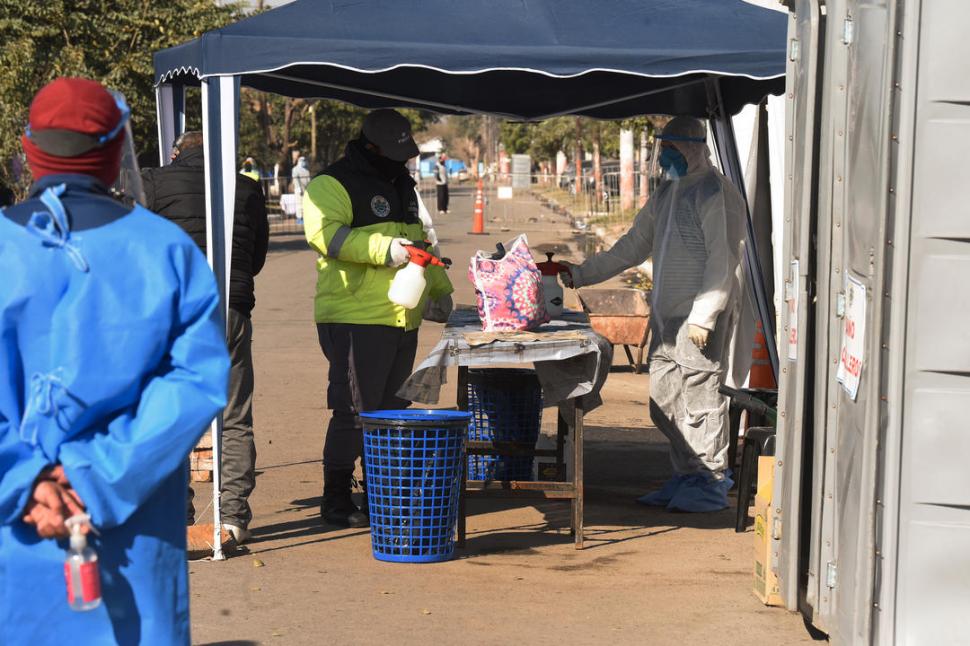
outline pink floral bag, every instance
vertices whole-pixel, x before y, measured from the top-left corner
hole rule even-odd
[[[484,331],[515,331],[532,329],[550,321],[545,308],[541,274],[534,261],[525,235],[521,235],[506,245],[506,255],[500,259],[492,259],[491,254],[481,251],[471,258],[468,276],[476,290],[478,310]]]

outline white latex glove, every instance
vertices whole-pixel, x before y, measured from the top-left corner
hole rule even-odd
[[[710,330],[694,324],[688,324],[687,334],[689,339],[700,349],[703,350],[707,345],[710,334]]]
[[[446,323],[453,309],[453,301],[451,295],[449,294],[439,298],[436,300],[428,299],[423,316],[424,320],[441,323]]]
[[[391,267],[398,267],[403,265],[408,262],[410,255],[409,251],[404,247],[413,245],[412,241],[402,238],[394,238],[389,248],[386,264]]]
[[[564,286],[568,288],[575,288],[573,277],[572,273],[576,265],[572,263],[559,261],[559,264],[565,266],[568,270],[559,272],[559,277]]]

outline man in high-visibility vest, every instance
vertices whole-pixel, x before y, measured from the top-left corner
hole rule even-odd
[[[411,372],[417,348],[417,332],[423,317],[444,321],[451,309],[451,283],[441,267],[429,266],[425,273],[427,287],[417,307],[409,310],[388,300],[388,290],[398,268],[408,262],[409,246],[428,237],[419,217],[418,195],[405,163],[418,154],[408,120],[396,111],[384,109],[371,112],[365,119],[359,137],[348,143],[345,155],[308,184],[303,202],[304,228],[309,245],[319,253],[315,313],[320,345],[329,362],[328,406],[332,411],[323,453],[324,487],[321,514],[325,522],[339,526],[367,526],[366,510],[358,509],[351,497],[354,466],[362,451],[362,434],[358,412],[403,407],[409,404],[395,395]]]

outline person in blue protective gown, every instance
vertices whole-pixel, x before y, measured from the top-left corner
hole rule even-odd
[[[189,603],[184,521],[187,485],[186,456],[225,402],[229,365],[215,279],[196,245],[179,227],[139,206],[132,208],[112,198],[107,188],[118,175],[127,108],[96,82],[79,79],[58,79],[41,90],[33,100],[24,147],[35,181],[27,200],[0,213],[0,428],[0,644],[189,644]],[[90,515],[93,530],[87,538],[99,557],[102,603],[91,611],[70,610],[65,585],[66,518],[82,509]]]

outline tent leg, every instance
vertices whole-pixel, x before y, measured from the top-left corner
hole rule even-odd
[[[719,157],[726,175],[739,190],[746,206],[746,236],[745,253],[750,281],[762,326],[775,383],[778,383],[779,363],[775,324],[770,308],[763,273],[757,248],[751,213],[740,164],[732,120],[724,112],[718,80],[713,80],[708,83],[715,97],[716,110],[711,118]]]
[[[240,86],[238,77],[215,77],[202,81],[203,140],[205,167],[207,242],[207,255],[219,287],[224,324],[228,315],[229,273],[230,275],[236,176],[235,170]],[[213,422],[213,483],[214,547],[213,560],[223,560],[221,535],[222,525],[220,507],[221,454],[222,415]]]
[[[160,165],[164,166],[169,163],[174,142],[185,130],[185,89],[183,84],[161,84],[156,89],[156,103],[159,145]]]

